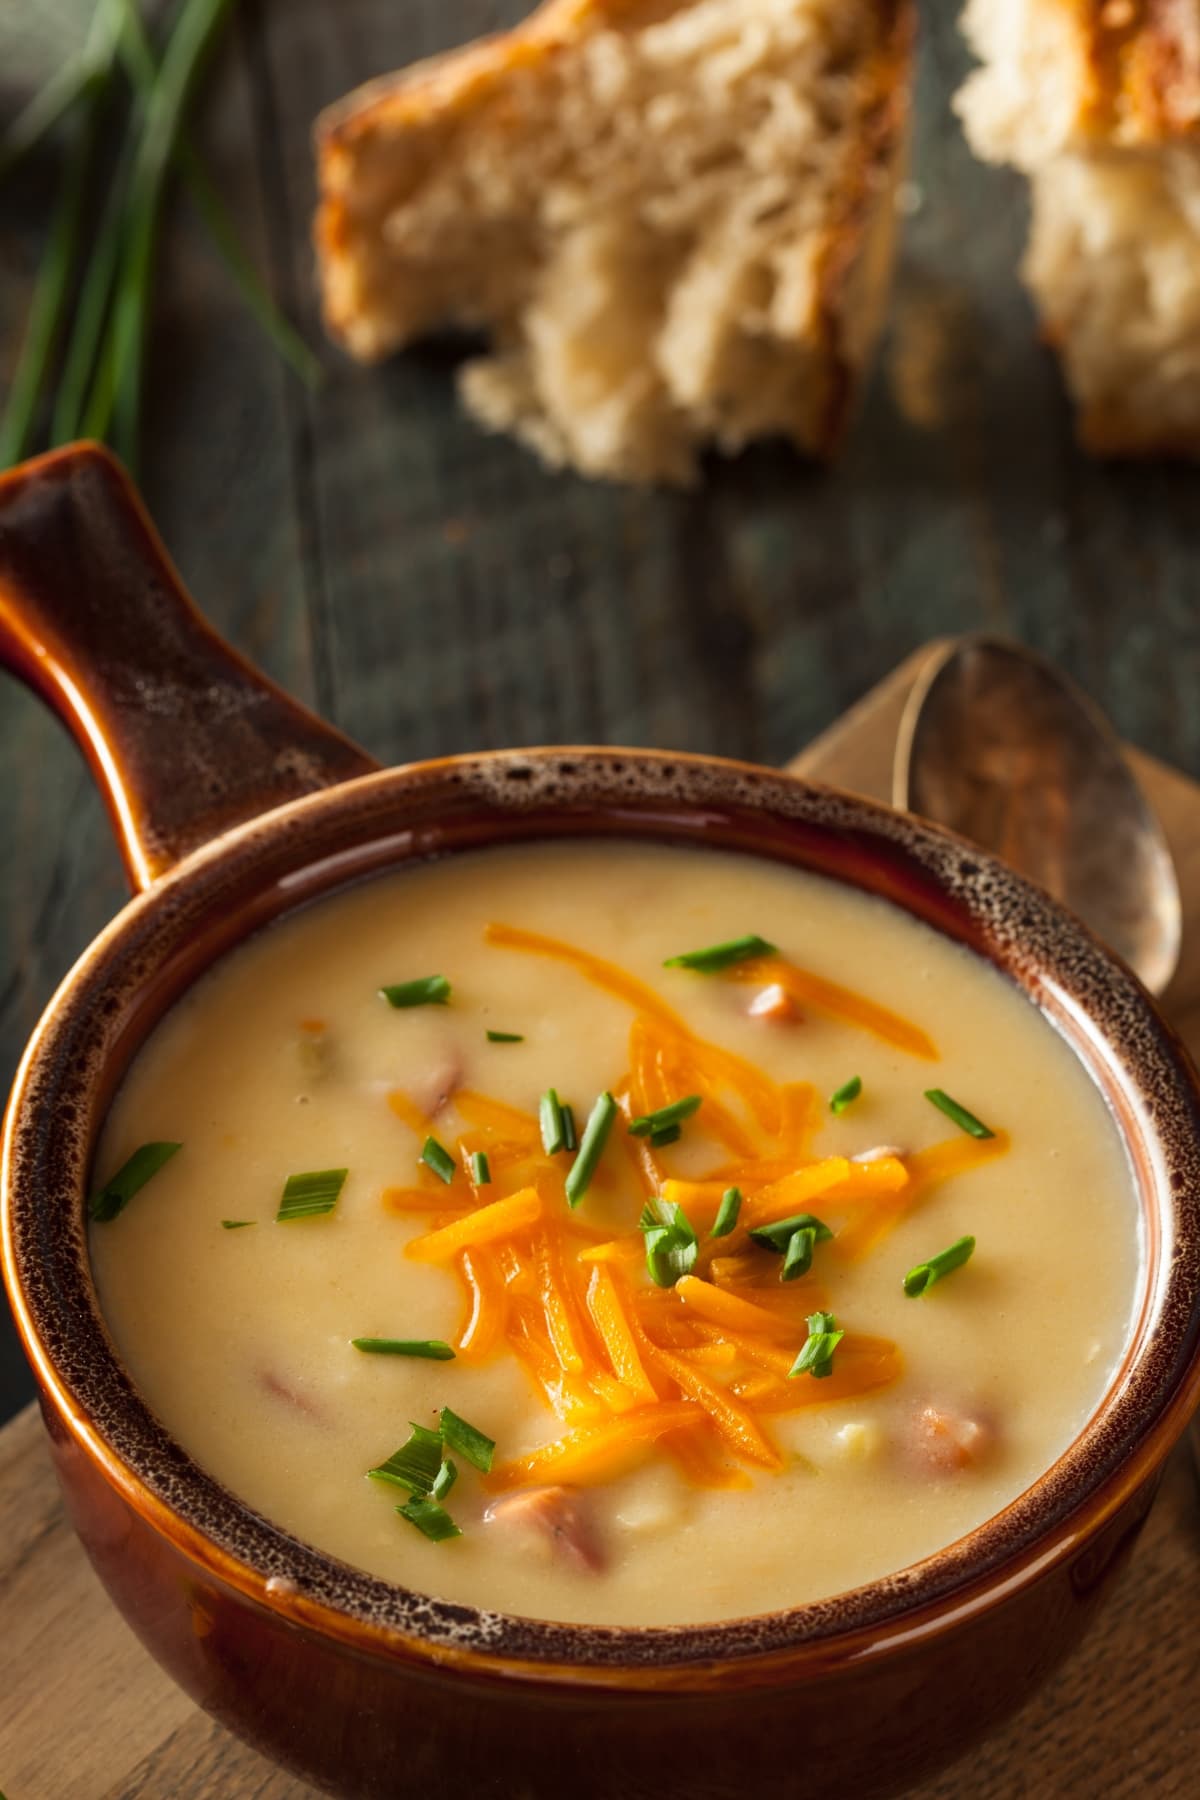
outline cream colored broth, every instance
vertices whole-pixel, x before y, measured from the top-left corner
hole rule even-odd
[[[1102,1099],[1055,1031],[994,971],[886,904],[757,859],[611,842],[519,846],[422,866],[345,892],[274,926],[224,961],[164,1021],[132,1066],[104,1131],[96,1166],[105,1178],[147,1139],[178,1139],[184,1148],[90,1241],[102,1307],[120,1351],[150,1405],[197,1460],[253,1506],[299,1537],[377,1574],[453,1600],[559,1619],[646,1624],[718,1619],[810,1601],[899,1569],[961,1536],[1024,1490],[1070,1442],[1100,1399],[1128,1340],[1141,1237],[1127,1159]],[[404,1254],[440,1215],[392,1211],[383,1190],[439,1185],[418,1170],[419,1137],[388,1104],[397,1089],[432,1114],[438,1138],[452,1147],[460,1130],[452,1093],[465,1087],[531,1113],[550,1084],[585,1118],[595,1096],[627,1073],[632,1008],[565,963],[484,942],[489,920],[549,934],[612,960],[647,984],[700,1036],[748,1059],[778,1082],[813,1082],[820,1105],[812,1159],[892,1145],[908,1154],[962,1136],[922,1096],[937,1084],[1012,1139],[1007,1151],[926,1191],[870,1254],[848,1261],[835,1243],[817,1246],[812,1270],[841,1326],[893,1341],[904,1364],[899,1379],[877,1391],[758,1419],[784,1464],[777,1473],[726,1457],[748,1483],[732,1490],[698,1487],[659,1444],[611,1480],[572,1494],[604,1566],[589,1567],[535,1522],[483,1518],[496,1496],[466,1462],[446,1504],[464,1535],[435,1545],[395,1512],[405,1493],[363,1478],[445,1404],[496,1440],[499,1465],[567,1432],[504,1342],[489,1359],[434,1362],[360,1354],[351,1337],[458,1339],[465,1313],[459,1275]],[[810,1006],[791,1024],[748,1015],[755,985],[662,967],[667,956],[755,931],[796,962],[907,1017],[937,1043],[933,1064]],[[575,1219],[601,1236],[633,1233],[643,1197],[615,1134]],[[345,1165],[350,1173],[332,1216],[277,1224],[274,1211],[288,1174]],[[978,1238],[973,1260],[918,1300],[904,1296],[904,1272],[966,1233]],[[705,1135],[702,1109],[658,1162],[671,1177],[698,1176],[730,1157]],[[452,981],[451,1004],[395,1011],[378,996],[379,985],[437,972]],[[936,1406],[964,1453],[943,1466],[946,1437],[918,1423],[926,1405]],[[864,1092],[840,1118],[830,1115],[826,1097],[856,1073]],[[521,1044],[487,1043],[487,1027],[524,1034]],[[642,1265],[623,1263],[623,1281],[649,1284]],[[777,1299],[779,1260],[761,1251]]]

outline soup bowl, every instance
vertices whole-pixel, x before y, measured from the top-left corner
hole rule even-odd
[[[382,771],[362,751],[292,702],[219,641],[189,603],[126,477],[102,449],[81,445],[29,464],[0,481],[0,652],[66,718],[94,767],[112,815],[136,897],[83,955],[48,1007],[21,1063],[8,1111],[3,1150],[3,1266],[16,1321],[35,1374],[66,1508],[103,1584],[148,1649],[202,1706],[267,1754],[332,1792],[360,1796],[663,1796],[727,1800],[781,1783],[792,1796],[895,1792],[955,1755],[1028,1696],[1076,1639],[1149,1509],[1164,1462],[1200,1395],[1200,1097],[1187,1056],[1132,975],[1047,897],[959,839],[889,809],[747,765],[642,750],[548,749],[459,757]],[[91,1152],[123,1071],[164,1011],[231,946],[290,909],[370,873],[483,846],[568,836],[644,839],[720,848],[795,866],[884,898],[995,965],[1052,1022],[1102,1091],[1126,1146],[1144,1222],[1144,1271],[1128,1347],[1099,1407],[1055,1464],[998,1515],[917,1565],[819,1603],[707,1625],[599,1628],[488,1612],[399,1588],[298,1542],[213,1480],[161,1426],[123,1369],[100,1313],[88,1258],[85,1210]]]

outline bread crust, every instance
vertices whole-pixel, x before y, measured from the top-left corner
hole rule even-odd
[[[1089,80],[1080,111],[1080,132],[1089,139],[1129,145],[1149,145],[1200,139],[1200,9],[1194,0],[1074,0]]]
[[[360,158],[376,141],[399,140],[435,126],[468,129],[475,110],[501,97],[509,76],[546,64],[590,33],[613,27],[637,31],[688,9],[695,0],[547,0],[518,26],[361,86],[321,114],[314,130],[320,200],[314,222],[314,241],[322,277],[323,314],[327,331],[361,360],[376,360],[407,343],[417,332],[398,332],[390,340],[367,344],[355,328],[359,309],[354,264],[361,251],[356,235]],[[862,130],[816,256],[816,314],[810,328],[819,352],[817,422],[812,449],[831,454],[844,432],[863,367],[884,308],[895,222],[894,192],[904,156],[909,110],[909,74],[915,30],[915,0],[878,0],[877,46],[856,72]]]

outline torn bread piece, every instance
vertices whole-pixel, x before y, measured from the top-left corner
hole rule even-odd
[[[970,143],[980,157],[1021,168],[1032,181],[1032,229],[1023,271],[1077,404],[1080,441],[1096,454],[1200,454],[1200,0],[969,0],[963,28],[984,65],[969,78],[956,100]]]
[[[460,381],[467,408],[488,428],[515,433],[551,464],[614,480],[690,482],[705,444],[733,453],[753,438],[782,435],[812,454],[835,448],[884,306],[894,231],[894,190],[903,159],[910,76],[912,0],[549,0],[520,27],[368,85],[322,115],[316,133],[321,199],[315,227],[327,329],[357,358],[369,362],[444,327],[488,333],[491,352],[466,364]]]

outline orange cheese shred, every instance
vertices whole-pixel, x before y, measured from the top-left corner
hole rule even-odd
[[[608,1267],[597,1263],[592,1269],[587,1290],[587,1305],[594,1326],[608,1356],[614,1374],[624,1386],[648,1404],[659,1399],[645,1370],[631,1323],[616,1282]]]
[[[578,1254],[578,1261],[587,1265],[603,1263],[624,1264],[638,1264],[643,1260],[645,1253],[645,1240],[640,1234],[601,1242],[582,1249]]]
[[[743,1223],[755,1227],[785,1218],[848,1180],[851,1167],[848,1159],[842,1156],[832,1156],[795,1171],[761,1189],[748,1201]]]
[[[542,1213],[542,1202],[536,1188],[523,1188],[513,1195],[472,1211],[450,1224],[410,1241],[405,1253],[415,1260],[429,1262],[449,1261],[461,1250],[507,1237],[537,1221]]]
[[[658,1444],[672,1459],[686,1480],[696,1487],[715,1489],[748,1490],[753,1484],[750,1475],[727,1459],[712,1427],[706,1422],[705,1429],[665,1434]]]
[[[539,1295],[543,1308],[548,1339],[563,1370],[572,1374],[581,1374],[586,1366],[578,1344],[570,1303],[567,1298],[557,1248],[543,1230],[534,1239],[534,1260],[537,1276]]]
[[[699,1369],[686,1362],[681,1355],[655,1348],[651,1352],[654,1363],[662,1369],[689,1399],[693,1400],[709,1414],[718,1433],[730,1449],[747,1460],[767,1469],[777,1470],[783,1466],[781,1455],[761,1431],[748,1411],[737,1402],[728,1389],[711,1380]]]
[[[470,1311],[455,1343],[459,1353],[473,1359],[482,1359],[493,1350],[503,1331],[505,1315],[505,1283],[494,1261],[485,1250],[477,1246],[460,1250],[456,1263],[468,1294]]]
[[[578,1427],[536,1450],[501,1465],[485,1478],[484,1485],[498,1491],[533,1483],[558,1483],[592,1485],[614,1479],[635,1464],[654,1442],[668,1432],[697,1428],[706,1418],[702,1410],[688,1401],[660,1403],[626,1412],[599,1423]]]
[[[435,1188],[432,1184],[427,1188],[387,1187],[381,1191],[381,1203],[386,1210],[399,1214],[417,1211],[451,1216],[471,1206],[473,1198],[468,1191],[449,1188],[439,1182]]]
[[[433,1123],[408,1095],[401,1090],[396,1089],[388,1092],[387,1103],[393,1114],[412,1130],[422,1141],[433,1133]]]
[[[732,966],[726,972],[728,979],[760,986],[775,982],[800,1006],[840,1018],[863,1029],[915,1057],[931,1061],[939,1060],[939,1051],[927,1034],[908,1020],[858,993],[801,968],[781,957],[750,959]]]
[[[706,1319],[730,1329],[753,1333],[764,1333],[776,1337],[793,1329],[789,1319],[692,1275],[685,1275],[676,1283],[674,1292],[684,1304]]]
[[[654,1016],[662,1023],[686,1035],[686,1029],[678,1016],[651,988],[613,963],[562,940],[498,923],[490,923],[485,927],[484,940],[489,944],[552,958],[570,964],[595,985],[632,1005],[637,1011]]]
[[[539,1141],[538,1124],[531,1115],[507,1104],[480,1094],[472,1090],[465,1089],[454,1092],[454,1108],[467,1124],[522,1146],[527,1150],[535,1147]]]

